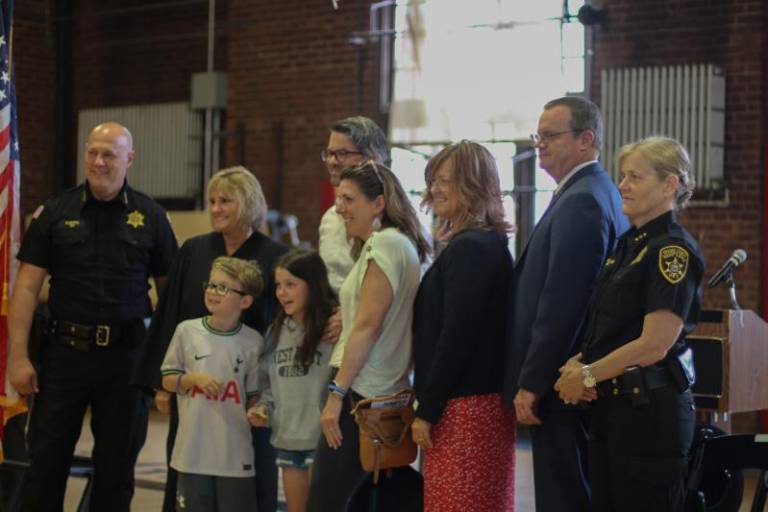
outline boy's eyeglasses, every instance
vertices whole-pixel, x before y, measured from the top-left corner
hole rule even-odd
[[[202,284],[203,290],[206,292],[210,291],[210,292],[220,296],[227,296],[231,291],[243,296],[248,295],[248,293],[244,291],[233,288],[221,283],[217,283],[205,281]]]

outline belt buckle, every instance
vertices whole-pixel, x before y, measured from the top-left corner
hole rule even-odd
[[[107,347],[110,342],[110,335],[111,329],[109,325],[96,325],[95,344],[100,347]]]

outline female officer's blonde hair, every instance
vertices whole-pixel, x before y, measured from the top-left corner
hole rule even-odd
[[[617,165],[620,170],[624,160],[630,155],[637,154],[647,161],[656,172],[660,179],[664,180],[668,176],[673,175],[678,177],[679,183],[675,199],[676,209],[681,209],[687,206],[695,188],[695,182],[691,175],[692,169],[690,158],[686,149],[677,141],[671,138],[660,136],[652,136],[624,146],[620,149],[617,158]]]
[[[238,203],[238,215],[243,226],[249,226],[256,230],[265,223],[267,212],[267,204],[260,184],[256,177],[247,169],[241,166],[235,166],[220,170],[213,175],[208,184],[208,196],[217,191],[222,191],[234,195]]]

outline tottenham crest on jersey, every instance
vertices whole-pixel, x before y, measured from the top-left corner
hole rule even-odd
[[[689,264],[689,253],[685,248],[678,246],[665,246],[659,252],[659,268],[661,273],[666,280],[672,284],[676,284],[683,280],[687,272]]]

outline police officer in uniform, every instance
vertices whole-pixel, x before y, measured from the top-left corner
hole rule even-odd
[[[689,157],[683,147],[671,138],[653,137],[623,147],[618,158],[622,179],[619,187],[623,200],[623,210],[633,226],[619,241],[616,251],[607,259],[591,299],[582,351],[564,365],[555,387],[566,404],[593,400],[589,450],[589,461],[594,511],[682,511],[687,457],[692,440],[695,418],[693,401],[689,388],[693,380],[692,362],[685,338],[695,327],[698,320],[704,263],[699,247],[691,235],[675,221],[675,209],[685,206],[693,190]]]
[[[61,511],[71,460],[87,407],[91,408],[91,427],[95,441],[92,455],[95,469],[91,511],[128,512],[132,496],[134,463],[146,431],[147,401],[142,391],[130,382],[145,333],[143,319],[150,314],[149,275],[161,284],[178,246],[164,210],[150,198],[128,186],[125,178],[134,156],[130,131],[115,122],[95,126],[88,138],[85,157],[86,183],[67,191],[37,209],[18,255],[21,263],[9,310],[10,382],[23,395],[36,394],[28,434],[31,464],[23,486],[23,511]],[[53,316],[41,351],[39,376],[28,357],[28,340],[37,298],[47,273],[51,275],[49,306]]]

